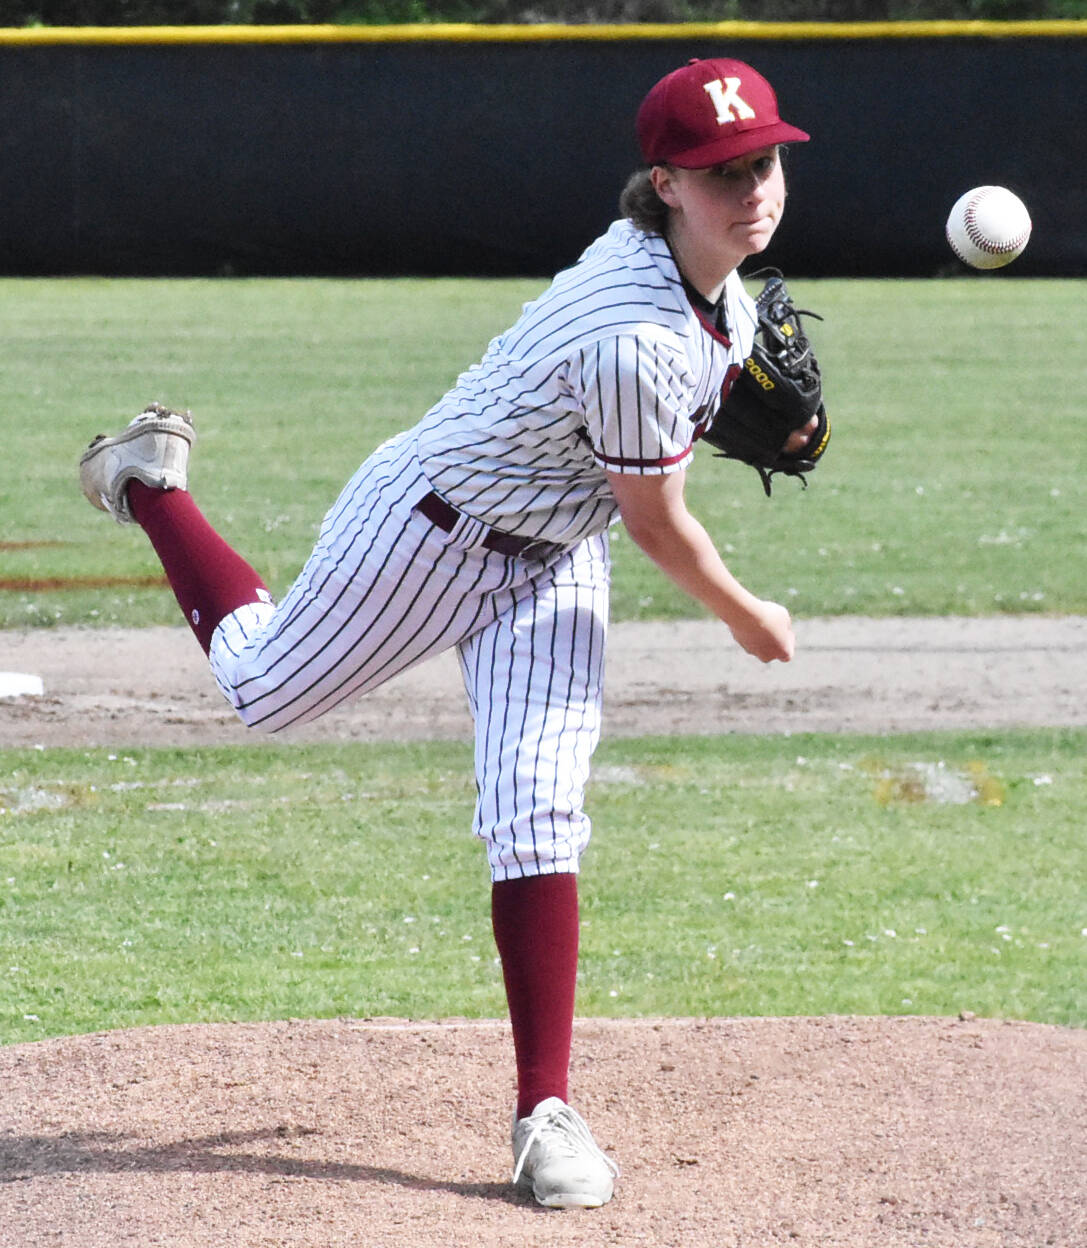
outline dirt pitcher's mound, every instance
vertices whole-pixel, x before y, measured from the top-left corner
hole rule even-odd
[[[599,1211],[545,1211],[515,1195],[508,1181],[512,1073],[508,1027],[499,1023],[298,1022],[148,1028],[0,1048],[0,1244],[5,1248],[149,1248],[271,1248],[484,1248],[521,1245],[765,1248],[778,1244],[863,1248],[1076,1248],[1087,1243],[1087,1032],[1025,1023],[909,1018],[581,1021],[576,1026],[572,1097],[624,1170],[614,1202]]]

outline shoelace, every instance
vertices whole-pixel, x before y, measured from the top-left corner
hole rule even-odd
[[[533,1125],[517,1159],[512,1179],[515,1184],[520,1176],[526,1160],[533,1145],[545,1132],[553,1132],[559,1135],[569,1156],[575,1156],[582,1152],[586,1152],[606,1166],[613,1176],[618,1177],[620,1173],[618,1165],[602,1151],[596,1143],[587,1125],[577,1112],[565,1104],[561,1109],[556,1109],[532,1119]]]

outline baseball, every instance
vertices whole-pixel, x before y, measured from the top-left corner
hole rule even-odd
[[[1005,266],[1022,253],[1030,237],[1032,225],[1025,205],[1014,193],[1000,186],[982,186],[970,190],[959,198],[952,208],[946,223],[946,235],[951,248],[962,261],[976,269],[994,269]]]

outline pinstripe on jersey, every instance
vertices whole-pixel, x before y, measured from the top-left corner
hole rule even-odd
[[[754,307],[735,272],[726,281],[725,301],[732,342],[712,330],[691,305],[665,240],[621,220],[586,250],[578,264],[560,273],[542,297],[527,305],[516,325],[492,341],[482,362],[464,374],[418,426],[418,446],[424,471],[438,492],[462,510],[495,527],[569,545],[615,521],[616,509],[604,471],[658,473],[687,466],[694,442],[720,407],[722,386],[750,351],[756,324]]]

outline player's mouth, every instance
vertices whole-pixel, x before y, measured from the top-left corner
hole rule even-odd
[[[778,218],[777,214],[771,213],[765,213],[750,219],[745,219],[735,223],[738,228],[751,230],[766,227],[773,228],[776,226]]]

